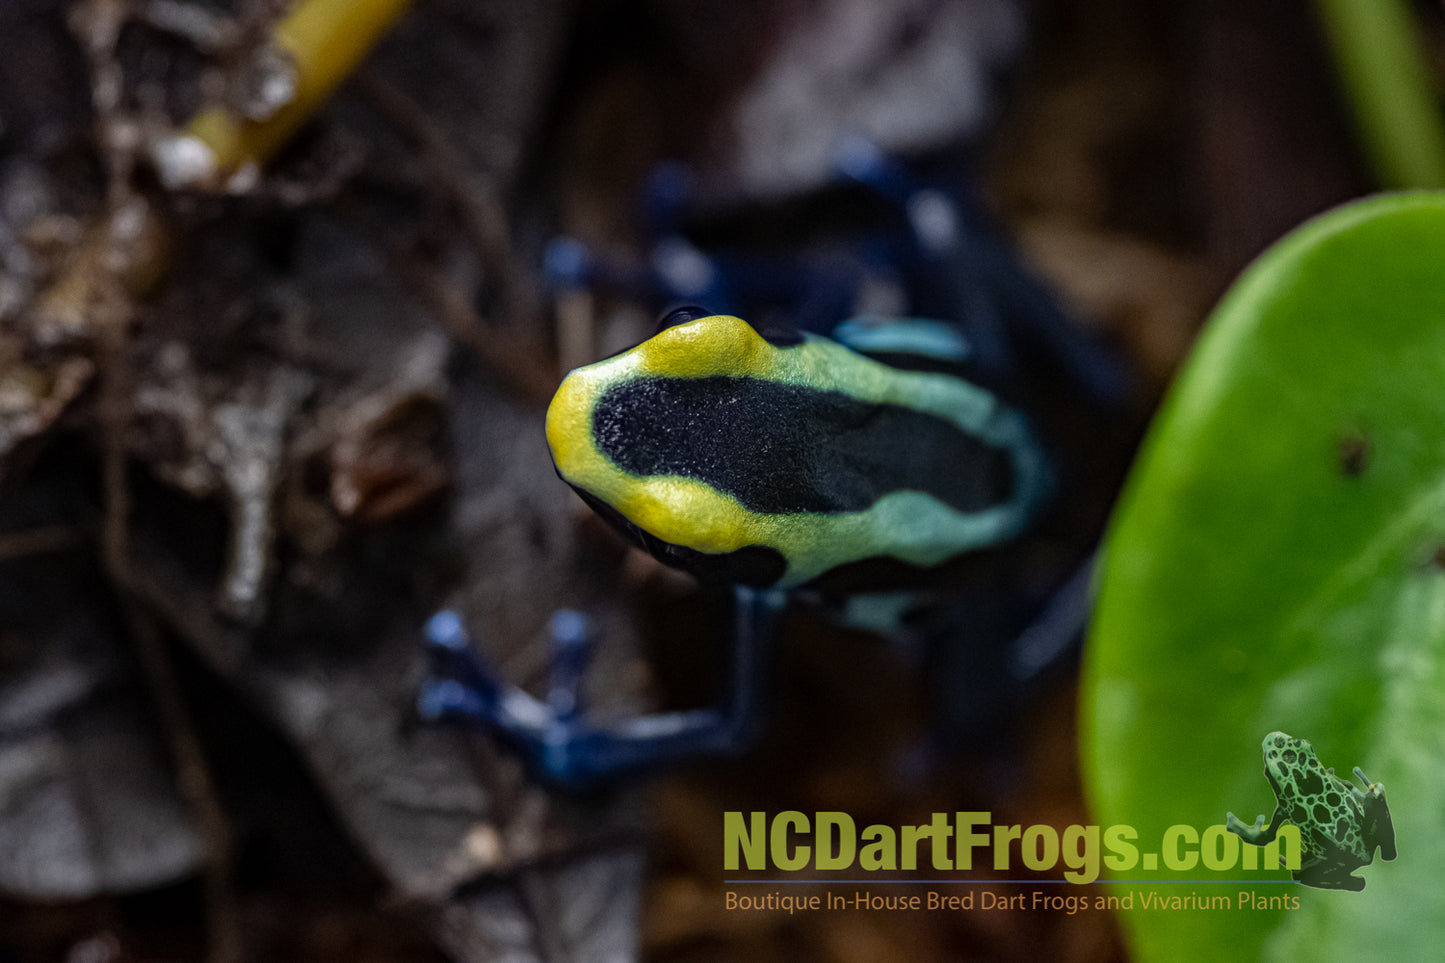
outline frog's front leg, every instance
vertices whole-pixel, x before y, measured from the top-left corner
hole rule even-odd
[[[1277,807],[1267,826],[1264,814],[1258,816],[1252,827],[1245,824],[1231,812],[1227,812],[1226,828],[1240,837],[1246,842],[1258,846],[1264,846],[1274,841],[1280,828],[1288,819],[1283,805]]]
[[[588,723],[578,690],[593,639],[576,613],[559,613],[552,626],[554,653],[552,679],[545,702],[502,680],[478,656],[456,613],[441,611],[428,622],[426,635],[435,663],[433,675],[424,681],[418,701],[418,713],[425,721],[464,721],[490,728],[516,747],[530,768],[543,780],[568,788],[582,788],[602,780],[703,756],[733,752],[745,747],[757,727],[771,659],[771,632],[784,605],[783,595],[740,588],[735,591],[735,646],[726,694],[717,706],[707,709],[639,716],[602,729]]]

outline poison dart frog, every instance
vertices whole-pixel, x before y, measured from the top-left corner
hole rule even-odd
[[[1268,734],[1263,741],[1264,771],[1277,799],[1277,808],[1266,827],[1266,817],[1261,814],[1251,828],[1228,812],[1226,827],[1252,845],[1262,846],[1274,841],[1281,826],[1288,822],[1299,827],[1302,847],[1300,868],[1291,874],[1297,881],[1316,888],[1361,891],[1367,883],[1353,872],[1373,862],[1376,847],[1385,861],[1396,858],[1396,839],[1383,785],[1371,782],[1358,766],[1352,772],[1365,786],[1364,791],[1335,775],[1333,768],[1323,769],[1310,743],[1278,731]]]
[[[604,518],[664,563],[734,587],[736,648],[727,699],[714,709],[647,716],[601,730],[582,720],[575,692],[588,641],[585,621],[566,613],[554,627],[561,680],[546,703],[498,680],[477,662],[457,614],[446,611],[432,618],[426,633],[442,665],[421,695],[423,716],[477,719],[511,737],[541,776],[568,786],[679,758],[733,749],[746,742],[755,719],[768,632],[789,595],[843,577],[852,585],[869,569],[927,568],[1018,534],[1042,502],[1049,488],[1047,464],[1023,416],[989,392],[950,374],[898,366],[922,342],[932,363],[949,338],[920,338],[921,327],[942,322],[903,321],[891,340],[887,323],[852,324],[868,351],[896,362],[884,364],[841,342],[813,334],[761,332],[739,318],[684,307],[664,317],[656,336],[631,349],[570,373],[557,390],[546,417],[547,438],[558,475]]]
[[[547,436],[558,474],[588,502],[662,561],[708,577],[765,589],[794,589],[848,566],[885,558],[924,568],[1017,533],[1043,493],[1043,460],[1021,416],[987,392],[956,377],[891,368],[820,335],[765,336],[737,317],[699,316],[684,308],[661,333],[630,351],[571,373],[558,389],[547,415]]]

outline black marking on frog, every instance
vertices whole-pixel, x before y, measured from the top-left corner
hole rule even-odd
[[[678,476],[697,479],[737,499],[747,509],[762,514],[862,512],[893,491],[920,490],[961,513],[982,511],[1006,501],[1016,484],[1008,450],[987,444],[942,417],[900,405],[870,402],[839,392],[761,379],[714,376],[681,378],[645,377],[630,379],[607,389],[595,403],[592,427],[594,445],[622,470],[641,478]]]

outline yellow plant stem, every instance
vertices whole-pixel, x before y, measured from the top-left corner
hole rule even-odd
[[[189,162],[179,166],[161,162],[163,179],[176,186],[230,187],[235,176],[264,163],[277,153],[353,71],[374,45],[409,7],[411,0],[300,0],[277,25],[271,42],[293,62],[294,88],[289,99],[264,119],[250,119],[227,107],[210,107],[195,115],[180,139],[169,146],[169,151],[183,151]]]

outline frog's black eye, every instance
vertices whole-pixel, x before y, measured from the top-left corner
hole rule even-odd
[[[692,305],[675,307],[662,315],[656,326],[656,334],[669,328],[707,317],[711,316],[712,312],[700,307]]]

